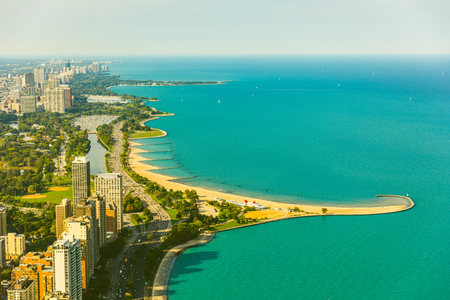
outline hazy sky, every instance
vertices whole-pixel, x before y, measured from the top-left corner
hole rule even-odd
[[[338,0],[334,1],[324,0],[261,0],[125,0],[0,0],[0,55],[102,55],[219,54],[426,54],[450,54],[450,0]]]

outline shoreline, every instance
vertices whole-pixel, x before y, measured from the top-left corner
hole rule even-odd
[[[411,209],[414,205],[413,201],[408,197],[403,196],[389,195],[408,199],[409,204],[366,207],[364,206],[356,207],[358,206],[331,206],[324,204],[318,205],[314,205],[298,203],[284,203],[252,197],[242,196],[225,192],[221,192],[199,187],[191,186],[183,183],[177,182],[177,178],[151,172],[160,168],[142,163],[149,160],[139,155],[139,153],[149,152],[135,147],[142,145],[129,139],[130,147],[130,151],[128,157],[128,163],[131,169],[136,173],[168,189],[179,190],[183,191],[187,189],[193,189],[197,191],[201,202],[208,200],[218,200],[214,198],[222,198],[222,200],[243,202],[246,200],[250,203],[254,201],[260,204],[272,208],[270,209],[286,210],[290,208],[298,207],[301,210],[322,215],[322,208],[327,208],[327,215],[367,215],[393,213]]]

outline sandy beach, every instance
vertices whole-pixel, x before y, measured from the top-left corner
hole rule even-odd
[[[141,162],[148,160],[136,154],[146,152],[148,152],[135,147],[142,144],[130,141],[131,150],[129,154],[129,164],[131,169],[139,175],[146,177],[150,180],[163,186],[167,189],[179,190],[183,191],[187,189],[192,190],[192,189],[196,190],[200,198],[201,202],[208,200],[213,200],[216,198],[221,198],[228,201],[235,201],[244,202],[245,199],[249,202],[254,202],[267,206],[273,209],[283,209],[281,210],[297,207],[302,211],[322,214],[322,208],[327,208],[327,214],[344,215],[362,215],[377,214],[392,213],[410,209],[414,205],[412,200],[410,205],[402,205],[375,207],[344,207],[316,206],[290,203],[283,203],[225,193],[187,185],[181,183],[170,181],[177,178],[150,172],[149,170],[159,169]]]

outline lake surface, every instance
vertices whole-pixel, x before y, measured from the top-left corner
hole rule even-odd
[[[106,173],[105,162],[105,154],[108,153],[107,149],[100,143],[98,139],[96,134],[89,134],[88,137],[91,142],[91,148],[89,152],[86,156],[90,161],[90,171],[91,175],[96,175],[99,173]]]
[[[173,152],[163,145],[145,145],[149,158],[161,158],[153,163],[165,167],[164,172],[183,178],[186,173],[192,178],[181,180],[188,184],[291,203],[307,202],[323,205],[376,205],[374,194],[409,194],[417,205],[410,211],[388,215],[353,217],[316,217],[291,220],[220,233],[207,245],[187,250],[178,258],[170,283],[170,299],[442,299],[446,298],[450,276],[446,269],[450,262],[449,220],[450,120],[450,57],[226,57],[192,58],[179,57],[127,58],[127,64],[111,65],[112,71],[124,78],[166,80],[234,80],[223,85],[162,87],[114,87],[113,92],[156,97],[164,101],[148,103],[160,110],[176,113],[175,117],[165,117],[146,124],[167,131],[169,135],[161,144],[170,142]]]

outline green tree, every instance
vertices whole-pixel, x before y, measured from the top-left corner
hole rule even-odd
[[[328,210],[326,209],[328,208],[322,208],[322,213],[325,214],[326,214]]]
[[[35,194],[36,192],[35,187],[32,185],[31,184],[28,188],[28,193],[31,194]]]

